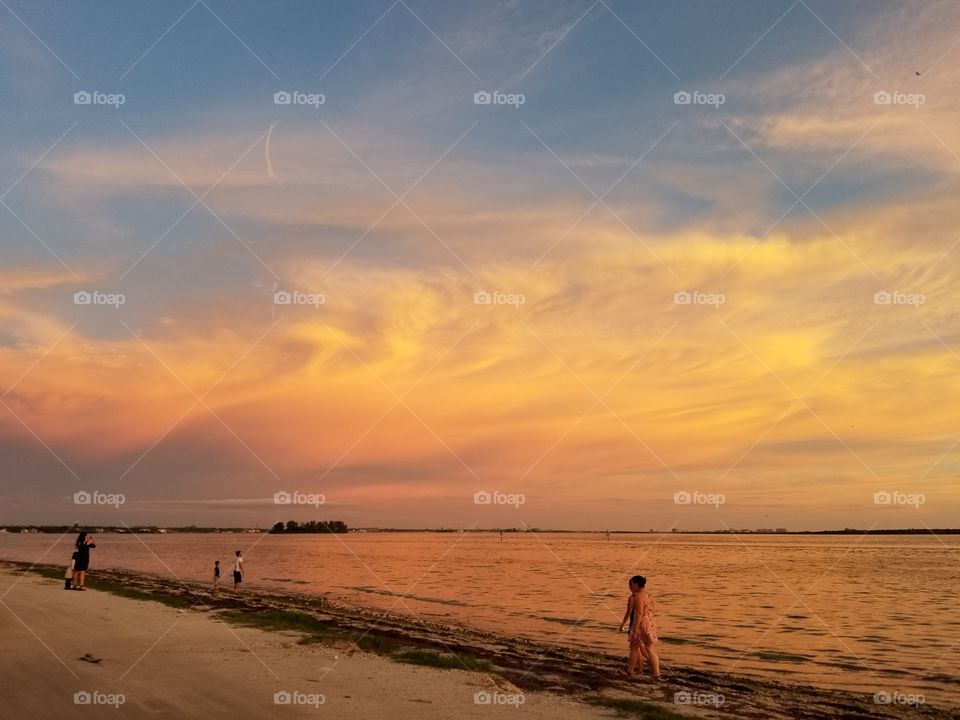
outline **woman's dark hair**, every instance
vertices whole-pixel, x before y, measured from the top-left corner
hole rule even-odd
[[[240,556],[241,555],[241,551],[239,550],[238,549],[235,553],[236,556]]]
[[[87,531],[81,531],[76,539],[75,546],[79,548],[84,544],[87,536]]]
[[[639,575],[635,575],[630,579],[630,583],[640,588],[644,588],[646,583],[646,577]]]

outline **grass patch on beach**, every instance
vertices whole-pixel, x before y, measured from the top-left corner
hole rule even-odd
[[[396,652],[400,646],[397,640],[386,636],[371,634],[368,633],[357,637],[353,642],[359,649],[363,651],[380,655],[390,655]]]
[[[65,568],[60,569],[48,567],[36,567],[27,570],[44,577],[54,579],[65,580]]]
[[[621,717],[637,717],[646,720],[690,720],[691,716],[682,714],[658,704],[646,701],[629,698],[616,698],[600,696],[594,696],[586,699],[591,704],[612,709]]]
[[[87,583],[89,588],[106,592],[126,598],[141,601],[154,601],[173,608],[182,609],[191,607],[192,603],[182,597],[160,593],[150,593],[126,585],[121,582],[113,580],[92,578],[88,576]]]
[[[97,577],[88,573],[86,583],[89,589],[103,591],[129,599],[140,601],[154,601],[177,609],[190,608],[192,603],[182,597],[160,593],[150,593],[129,586],[119,581]],[[35,566],[24,570],[50,579],[64,580],[65,570],[54,567]]]
[[[291,610],[265,610],[253,612],[231,611],[221,613],[220,617],[226,621],[249,627],[273,631],[291,631],[303,633],[302,643],[322,642],[341,639],[349,639],[349,634],[307,613]]]
[[[392,659],[402,663],[445,669],[464,669],[472,671],[486,671],[491,669],[492,665],[487,661],[468,655],[454,655],[419,649],[410,649],[391,655]]]
[[[290,631],[302,633],[301,644],[305,644],[344,641],[352,644],[362,651],[391,657],[401,646],[395,639],[385,636],[372,633],[361,633],[340,628],[328,622],[320,620],[309,614],[301,611],[276,609],[252,612],[229,611],[219,614],[225,621],[268,631]]]
[[[119,581],[108,579],[100,578],[88,573],[86,583],[89,589],[102,591],[137,601],[153,601],[178,609],[191,607],[191,603],[181,597],[159,593],[151,593],[130,587]],[[64,580],[65,570],[53,567],[36,566],[25,570],[49,579]]]

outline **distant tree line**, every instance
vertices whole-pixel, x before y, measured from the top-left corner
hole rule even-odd
[[[309,521],[301,524],[294,520],[290,520],[285,523],[279,521],[270,529],[269,533],[274,534],[293,533],[346,533],[350,530],[344,522],[338,520],[334,521]]]

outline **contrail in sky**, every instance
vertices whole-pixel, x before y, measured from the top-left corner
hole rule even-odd
[[[277,122],[275,122],[269,127],[265,141],[265,156],[267,172],[270,179],[274,179],[275,177],[272,164],[270,150],[270,141],[273,130]]]

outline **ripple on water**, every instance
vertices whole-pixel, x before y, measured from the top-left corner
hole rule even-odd
[[[804,662],[812,660],[812,656],[773,650],[761,650],[749,653],[751,656],[771,662]]]
[[[817,662],[816,665],[844,670],[850,672],[865,672],[869,669],[858,663],[832,662]]]
[[[696,644],[700,647],[705,650],[718,652],[724,655],[740,655],[742,651],[735,648],[728,647],[723,645],[711,644]]]
[[[405,593],[400,593],[382,589],[360,586],[352,586],[349,589],[370,594],[375,594],[393,597],[398,597],[421,602],[466,607],[468,604],[459,600],[448,598],[438,598],[421,596]]]
[[[960,685],[960,676],[943,673],[931,673],[925,676],[926,681],[940,683],[944,683],[955,687]]]
[[[589,624],[587,620],[581,619],[572,619],[555,617],[545,616],[538,616],[543,620],[564,625],[573,626],[584,626]]]

